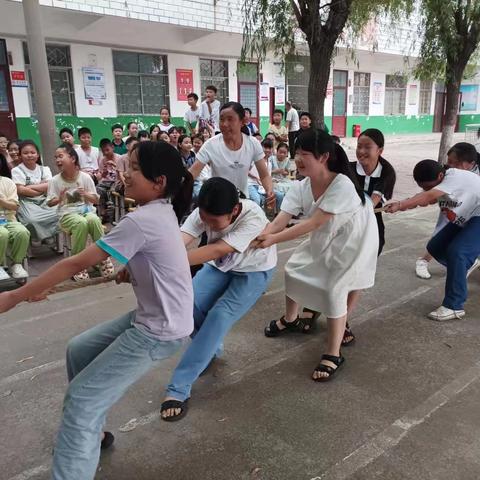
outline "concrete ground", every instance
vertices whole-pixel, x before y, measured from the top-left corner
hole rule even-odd
[[[386,218],[387,245],[379,261],[376,286],[365,292],[351,320],[358,342],[344,351],[346,364],[331,383],[317,385],[309,378],[322,353],[326,335],[324,318],[314,335],[293,335],[272,339],[263,336],[263,327],[283,312],[283,267],[297,242],[279,245],[279,269],[271,286],[248,316],[238,323],[225,341],[225,356],[195,384],[187,418],[169,425],[158,417],[163,390],[179,357],[164,362],[144,377],[112,408],[107,424],[116,436],[115,446],[102,456],[97,479],[106,480],[411,480],[479,480],[480,452],[478,401],[480,397],[480,315],[479,310],[480,270],[470,276],[466,320],[443,323],[432,322],[424,316],[442,301],[444,271],[439,265],[432,265],[432,280],[419,280],[414,273],[414,260],[421,254],[434,225],[438,211],[433,207],[393,215]],[[135,305],[129,286],[102,285],[52,296],[49,302],[22,305],[0,318],[0,438],[1,464],[0,479],[11,480],[46,479],[65,387],[64,354],[67,339],[98,323],[118,316]],[[398,171],[398,199],[416,192],[410,174],[414,162],[435,155],[438,144],[421,139],[392,145],[384,153]]]

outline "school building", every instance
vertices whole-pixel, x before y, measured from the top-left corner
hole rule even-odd
[[[265,133],[274,108],[283,108],[286,99],[292,100],[301,109],[307,109],[308,56],[300,54],[288,59],[270,58],[261,65],[255,62],[241,63],[239,58],[242,41],[242,19],[240,3],[227,0],[76,0],[72,1],[40,0],[42,24],[46,41],[47,57],[57,128],[70,127],[75,131],[86,124],[93,130],[95,141],[110,136],[110,125],[135,120],[144,128],[158,122],[160,106],[169,105],[173,123],[183,124],[183,115],[187,108],[186,96],[191,90],[202,96],[206,85],[216,84],[220,101],[235,100],[250,108],[256,122]],[[325,115],[331,131],[340,136],[352,136],[355,124],[362,129],[374,126],[389,134],[441,131],[445,99],[442,82],[421,82],[411,77],[409,70],[415,59],[408,56],[413,30],[407,25],[393,34],[386,25],[371,23],[356,48],[353,61],[349,51],[340,44],[332,66],[325,106]],[[32,87],[35,77],[30,64],[22,2],[14,0],[0,0],[0,130],[12,138],[38,138],[35,100]],[[462,98],[459,106],[458,129],[463,130],[466,124],[480,123],[479,77],[462,85]]]

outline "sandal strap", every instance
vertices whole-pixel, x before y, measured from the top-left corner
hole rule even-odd
[[[313,314],[313,316],[317,315],[319,312],[316,311],[306,307],[304,307],[303,310],[304,313],[309,313]]]
[[[323,354],[321,358],[321,360],[325,360],[329,361],[333,363],[338,367],[339,366],[343,363],[344,359],[344,357],[340,355],[341,356],[336,356],[325,354]],[[319,364],[322,365],[324,364]]]
[[[279,321],[285,328],[290,329],[294,329],[298,326],[299,322],[299,318],[298,317],[292,322],[288,322],[285,320],[285,316],[283,315],[279,320]]]
[[[335,371],[337,369],[321,363],[320,362],[314,370],[316,372],[324,372],[330,374],[328,375],[332,375]]]
[[[182,411],[185,407],[185,402],[177,400],[170,400],[163,402],[161,405],[161,412],[162,412],[169,409],[182,409]]]

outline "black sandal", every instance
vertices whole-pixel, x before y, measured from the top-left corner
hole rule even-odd
[[[172,422],[177,421],[183,418],[186,414],[188,410],[188,399],[182,402],[178,400],[167,400],[161,404],[161,411],[160,409],[161,414],[165,411],[171,409],[179,409],[182,411],[177,415],[170,416],[168,417],[164,417],[161,415],[161,419],[168,422]]]
[[[325,382],[330,381],[337,371],[343,364],[345,360],[343,356],[336,356],[324,354],[321,358],[321,360],[327,360],[335,364],[336,368],[320,363],[318,364],[313,373],[318,372],[324,372],[328,374],[328,376],[321,377],[315,378],[312,377],[313,380],[317,382]]]
[[[354,344],[356,339],[347,321],[342,341],[341,345],[343,346],[341,347],[346,347]]]
[[[102,433],[104,433],[104,437],[101,442],[101,450],[105,450],[109,448],[113,445],[115,437],[114,436],[111,432],[106,431]]]
[[[272,320],[268,326],[264,329],[264,333],[266,337],[276,337],[285,333],[298,331],[298,328],[300,324],[300,319],[298,318],[294,321],[290,322],[286,322],[284,315],[279,319],[280,323],[286,328],[279,329],[277,325],[277,320]]]
[[[304,307],[302,313],[311,313],[313,317],[309,318],[299,318],[300,325],[302,333],[307,334],[309,334],[316,329],[316,322],[319,317],[320,317],[321,313],[310,309],[306,307]]]

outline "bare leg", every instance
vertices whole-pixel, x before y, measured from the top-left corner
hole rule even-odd
[[[286,322],[291,322],[295,321],[298,315],[299,306],[298,303],[293,300],[287,296],[285,297],[286,303],[285,318]]]
[[[348,315],[349,317],[357,304],[361,293],[361,290],[357,290],[349,292],[347,302],[347,307]]]
[[[421,258],[426,261],[429,262],[434,258],[426,251],[422,257]]]

